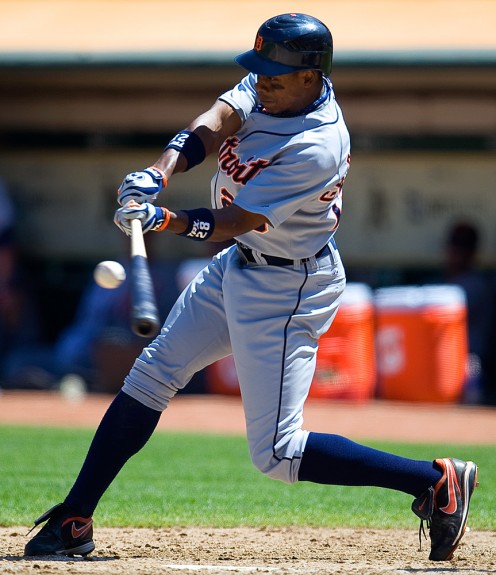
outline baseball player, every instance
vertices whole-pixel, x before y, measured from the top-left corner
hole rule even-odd
[[[87,554],[94,550],[92,516],[98,502],[126,461],[145,445],[173,396],[202,368],[232,353],[235,361],[243,403],[250,454],[254,465],[265,475],[286,482],[308,481],[325,484],[378,486],[406,492],[414,497],[412,509],[430,528],[431,560],[450,560],[465,530],[470,499],[477,482],[477,465],[451,458],[417,461],[372,449],[336,435],[310,432],[302,429],[302,412],[314,372],[319,337],[332,325],[345,285],[345,273],[334,238],[341,217],[343,186],[350,163],[350,138],[330,80],[333,49],[331,33],[321,21],[304,14],[282,14],[268,20],[259,28],[253,48],[235,59],[249,74],[171,140],[152,167],[127,175],[117,192],[120,205],[113,221],[128,235],[132,218],[140,218],[144,232],[172,232],[194,241],[223,241],[234,237],[234,244],[217,254],[183,291],[154,341],[144,348],[100,424],[79,475],[65,500],[34,521],[36,525],[49,521],[26,545],[25,555]],[[211,153],[218,153],[218,168],[211,181],[211,207],[177,211],[153,203],[173,175],[193,168]]]

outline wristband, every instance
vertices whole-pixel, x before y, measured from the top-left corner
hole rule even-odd
[[[162,178],[162,186],[164,189],[167,185],[168,181],[168,179],[164,171],[154,165],[151,166],[146,169],[150,170],[154,170],[157,171]]]
[[[170,221],[171,216],[170,212],[167,208],[163,207],[158,207],[155,209],[163,211],[162,212],[163,222],[157,227],[153,229],[153,231],[160,232],[166,229]]]
[[[205,241],[213,234],[215,226],[215,220],[212,211],[206,208],[198,208],[200,209],[186,210],[182,211],[188,215],[188,224],[186,230],[178,235],[184,236],[197,241]]]
[[[206,152],[204,144],[200,137],[196,133],[189,130],[184,130],[175,135],[164,149],[164,153],[168,149],[174,149],[183,154],[186,159],[187,163],[186,171],[199,164],[206,158]]]

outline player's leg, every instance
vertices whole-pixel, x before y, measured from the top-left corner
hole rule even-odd
[[[91,516],[101,497],[127,460],[144,446],[156,427],[161,413],[178,390],[185,386],[196,371],[230,352],[229,338],[225,322],[222,298],[223,259],[230,257],[226,252],[210,264],[181,295],[165,323],[161,333],[140,355],[127,378],[124,387],[111,404],[98,428],[78,477],[63,504],[55,507],[41,517],[36,523],[49,522],[26,546],[25,555],[54,554],[85,554],[93,550]]]
[[[213,258],[211,263],[198,274],[180,296],[170,313],[160,333],[150,345],[144,348],[125,380],[123,391],[150,408],[163,411],[177,392],[188,384],[194,374],[213,362],[231,353],[231,348],[224,307],[223,284],[225,269],[232,255],[232,249],[228,249]]]
[[[288,267],[246,265],[230,272],[226,279],[225,304],[234,357],[242,395],[250,451],[254,465],[269,476],[289,482],[297,481],[299,465],[308,433],[302,430],[304,404],[314,372],[318,338],[329,326],[337,310],[340,296],[345,286],[344,273],[338,257],[333,265],[329,256],[318,261],[323,270],[317,269],[315,261],[308,270],[303,266],[298,270]]]
[[[307,396],[315,364],[316,338],[333,318],[340,290],[338,278],[319,261],[321,268],[298,279],[288,269],[256,268],[246,271],[234,287],[238,304],[226,300],[226,308],[233,317],[230,329],[247,422],[248,439],[253,462],[261,471],[274,478],[289,482],[300,480],[329,484],[375,486],[399,490],[433,502],[427,495],[437,490],[437,498],[445,500],[449,484],[448,477],[455,477],[460,486],[458,513],[454,519],[458,540],[451,536],[453,520],[437,513],[438,530],[432,545],[431,559],[447,559],[458,543],[465,526],[468,503],[476,481],[476,466],[471,463],[446,461],[444,467],[436,462],[409,459],[358,444],[338,435],[307,433],[301,430],[303,403]],[[422,508],[421,500],[417,499],[413,509]],[[251,313],[246,315],[243,308],[249,308]]]
[[[160,333],[151,344],[144,348],[125,380],[124,386],[107,413],[98,430],[83,468],[66,502],[86,516],[92,513],[100,497],[127,459],[141,449],[151,435],[163,411],[177,391],[185,386],[196,372],[216,359],[229,353],[229,339],[224,314],[221,289],[223,271],[221,259],[214,258],[213,262],[195,278],[178,299],[170,313]]]
[[[358,444],[340,436],[328,434],[310,433],[306,445],[299,471],[299,480],[326,484],[363,486],[368,485],[394,489],[408,493],[416,497],[411,508],[422,521],[426,520],[430,530],[431,546],[430,559],[438,561],[450,560],[466,529],[470,499],[477,484],[477,467],[473,462],[447,458],[431,461],[412,460],[374,449]]]
[[[344,272],[337,250],[333,249],[328,256],[306,264],[298,270],[286,267],[262,266],[246,266],[227,278],[230,284],[226,292],[225,300],[233,352],[239,377],[247,425],[248,438],[255,465],[270,476],[289,482],[300,480],[347,485],[376,485],[404,491],[416,496],[440,478],[440,472],[429,462],[412,461],[355,444],[343,437],[327,434],[310,434],[302,430],[303,408],[314,373],[318,340],[321,334],[327,330],[337,311],[340,297],[345,285]]]

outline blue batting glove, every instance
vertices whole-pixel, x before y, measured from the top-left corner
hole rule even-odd
[[[138,203],[132,200],[123,207],[116,210],[114,217],[114,222],[126,235],[131,236],[131,220],[136,218],[141,220],[143,233],[156,230],[163,225],[167,211],[150,203]]]
[[[139,203],[154,202],[162,188],[167,185],[167,178],[162,170],[154,167],[149,167],[142,171],[130,173],[124,179],[117,191],[117,202],[124,207],[131,199]]]

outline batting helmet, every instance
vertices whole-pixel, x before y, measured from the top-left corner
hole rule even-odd
[[[289,13],[276,16],[264,22],[258,31],[253,49],[235,57],[235,61],[250,72],[265,76],[275,76],[290,73],[301,70],[321,70],[325,75],[329,75],[332,67],[333,43],[331,32],[322,22],[311,16],[298,13]]]

